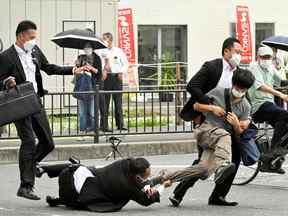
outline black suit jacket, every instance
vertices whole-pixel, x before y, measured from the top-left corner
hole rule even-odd
[[[182,118],[186,121],[190,121],[194,119],[201,114],[193,109],[193,104],[196,102],[207,104],[211,102],[209,97],[204,94],[208,93],[208,92],[216,87],[221,77],[223,69],[223,60],[222,58],[218,58],[211,61],[208,61],[203,64],[201,68],[191,79],[188,84],[186,88],[187,90],[191,95],[190,99],[188,101],[183,108],[180,114],[181,118]]]
[[[3,90],[4,87],[3,80],[11,76],[15,77],[16,83],[20,84],[26,81],[26,77],[19,56],[13,44],[12,46],[0,54],[0,86]],[[35,46],[32,51],[33,61],[36,67],[36,79],[38,90],[38,96],[44,96],[44,90],[42,81],[42,77],[40,71],[41,70],[45,72],[49,75],[72,75],[72,71],[73,67],[64,67],[49,63],[47,59],[38,46]]]
[[[160,202],[160,198],[159,193],[152,197],[148,197],[146,193],[142,191],[143,185],[136,180],[135,175],[131,171],[130,165],[131,161],[130,159],[124,159],[115,162],[103,168],[95,169],[91,172],[96,176],[87,178],[81,190],[79,197],[79,202],[87,208],[88,210],[98,212],[109,212],[118,211],[122,209],[130,200],[132,200],[144,206],[148,206],[155,202]]]

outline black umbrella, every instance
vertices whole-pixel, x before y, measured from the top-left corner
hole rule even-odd
[[[275,48],[281,50],[288,51],[288,37],[286,36],[273,36],[269,37],[262,41],[261,43],[270,47]]]
[[[89,30],[75,29],[71,29],[73,30],[69,30],[56,34],[51,40],[61,47],[66,48],[79,49],[83,49],[86,43],[90,43],[92,45],[93,49],[100,49],[107,48],[106,46],[101,39],[97,38],[93,32]]]

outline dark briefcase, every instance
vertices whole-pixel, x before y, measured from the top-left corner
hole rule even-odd
[[[19,120],[41,111],[41,105],[39,99],[34,90],[33,85],[33,84],[29,82],[25,82],[25,83],[20,84],[13,88],[8,90],[0,91],[0,126]]]

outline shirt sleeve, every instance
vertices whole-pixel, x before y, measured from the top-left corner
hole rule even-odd
[[[243,102],[244,107],[242,108],[244,108],[242,114],[241,112],[241,117],[240,115],[239,120],[244,121],[244,120],[248,120],[250,116],[251,112],[251,106],[247,100],[248,99],[244,98],[244,104]]]
[[[119,48],[119,53],[120,61],[122,66],[120,72],[125,73],[127,72],[129,64],[126,54]]]
[[[164,185],[159,185],[161,186],[157,187],[157,190],[160,195],[162,195],[162,192],[163,194],[165,187],[164,189]]]
[[[265,83],[263,77],[261,73],[258,69],[256,65],[253,65],[249,67],[249,69],[253,74],[255,76],[255,80],[254,85],[255,89],[259,89],[261,86],[265,85]]]

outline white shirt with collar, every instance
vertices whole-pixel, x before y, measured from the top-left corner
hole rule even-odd
[[[74,185],[76,190],[79,195],[80,193],[82,188],[85,182],[88,177],[94,177],[94,176],[90,170],[86,167],[85,166],[81,166],[74,172],[73,176],[74,180]]]
[[[236,69],[236,67],[234,68],[232,68],[230,64],[223,58],[223,69],[220,80],[219,81],[216,87],[217,88],[232,88],[232,79],[233,73]]]
[[[19,57],[24,71],[26,77],[26,81],[28,81],[32,83],[35,91],[37,94],[38,90],[36,79],[36,67],[34,63],[33,64],[32,51],[27,52],[15,44],[14,45],[14,46]]]
[[[116,74],[119,73],[123,73],[127,72],[128,68],[128,61],[126,56],[122,49],[121,49],[117,47],[113,47],[111,48],[107,48],[99,51],[98,54],[100,56],[104,59],[108,59],[111,69],[110,73]],[[104,67],[104,64],[103,65]]]

